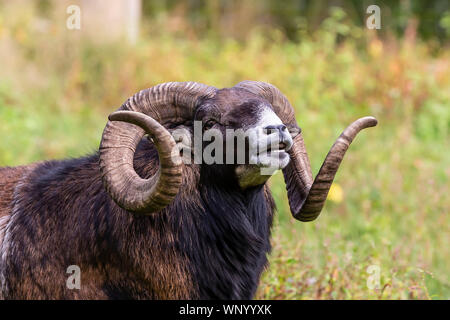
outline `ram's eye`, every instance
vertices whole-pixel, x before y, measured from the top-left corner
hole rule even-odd
[[[216,122],[215,120],[211,119],[207,121],[206,121],[204,125],[205,130],[206,129],[209,129],[213,127]]]

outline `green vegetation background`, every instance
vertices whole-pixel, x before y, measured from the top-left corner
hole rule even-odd
[[[75,157],[96,151],[108,115],[136,91],[162,82],[194,80],[218,87],[231,86],[244,79],[261,80],[276,84],[296,107],[298,123],[302,127],[314,174],[318,169],[330,146],[347,124],[361,116],[372,115],[378,118],[379,125],[360,134],[351,147],[336,178],[324,211],[317,221],[308,224],[295,221],[290,214],[281,173],[274,176],[270,182],[278,208],[273,231],[273,250],[270,256],[270,266],[262,278],[257,297],[264,299],[450,299],[450,213],[450,54],[448,43],[450,28],[450,13],[441,12],[437,20],[440,29],[438,40],[426,33],[419,38],[417,20],[407,18],[403,29],[375,31],[364,28],[364,24],[349,18],[345,8],[332,7],[313,31],[300,23],[287,34],[283,28],[242,28],[239,37],[211,32],[200,33],[190,28],[189,15],[179,11],[145,16],[138,44],[130,45],[125,42],[89,42],[65,29],[65,14],[52,16],[48,28],[37,27],[35,17],[41,13],[37,7],[1,2],[0,9],[0,166],[14,166],[47,159]],[[380,288],[369,289],[367,268],[372,265],[380,266]],[[246,20],[242,13],[235,12],[237,19]]]

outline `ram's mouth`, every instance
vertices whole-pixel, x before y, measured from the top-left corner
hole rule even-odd
[[[259,156],[260,155],[264,155],[273,153],[275,154],[283,152],[286,152],[287,145],[283,142],[278,143],[280,144],[274,146],[272,145],[268,145],[268,146],[264,148],[260,148],[256,154]]]
[[[258,164],[264,167],[268,166],[267,161],[275,162],[278,160],[280,161],[282,166],[279,168],[284,168],[285,165],[287,165],[288,161],[286,163],[285,159],[290,157],[289,156],[286,150],[287,146],[284,142],[280,142],[279,144],[274,146],[270,145],[263,149],[264,150],[259,150],[257,154],[256,155],[258,159]]]
[[[271,145],[267,147],[265,151],[266,153],[275,152],[285,152],[287,147],[287,146],[284,142],[280,142],[278,145],[278,147],[274,149],[273,150]]]

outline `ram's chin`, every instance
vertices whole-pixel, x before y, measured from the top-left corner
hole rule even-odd
[[[276,151],[269,154],[259,155],[252,159],[250,159],[250,164],[237,165],[236,170],[236,175],[240,185],[242,189],[244,189],[264,184],[276,171],[284,168],[288,165],[290,158],[287,152],[283,151]]]

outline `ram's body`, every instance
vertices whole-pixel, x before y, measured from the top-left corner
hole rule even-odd
[[[80,159],[46,162],[30,167],[0,168],[0,219],[10,220],[0,236],[4,237],[0,266],[4,298],[21,299],[51,298],[62,299],[80,298],[85,299],[130,298],[251,298],[255,292],[260,275],[266,263],[266,253],[270,250],[269,236],[273,210],[272,198],[261,186],[241,193],[237,187],[217,176],[210,181],[203,180],[199,185],[200,166],[185,166],[180,191],[172,204],[157,214],[143,217],[133,216],[116,205],[106,192],[102,184],[97,155]],[[157,153],[147,140],[143,139],[135,156],[135,170],[144,178],[153,175],[157,167]],[[71,290],[65,285],[69,275],[65,272],[70,265],[78,265],[81,271],[81,288]]]
[[[285,96],[274,86],[263,82],[245,81],[231,88],[220,89],[193,82],[161,84],[135,94],[110,116],[104,130],[98,154],[72,160],[44,162],[21,167],[0,169],[0,297],[8,299],[148,299],[248,299],[253,297],[270,250],[270,231],[275,204],[265,183],[269,177],[262,169],[283,169],[291,212],[297,220],[310,221],[318,217],[337,170],[350,143],[361,129],[377,124],[373,117],[362,118],[351,124],[335,142],[314,181],[294,110]],[[205,161],[200,164],[182,164],[180,156],[195,157],[198,151],[214,150],[214,162]],[[228,134],[230,130],[251,132],[240,147],[234,143],[236,137]],[[198,136],[215,132],[214,144],[220,149],[211,148],[211,138],[195,143]],[[194,148],[178,150],[175,138],[182,145],[194,140]],[[68,285],[78,275],[81,281],[79,289]],[[66,270],[79,270],[80,274],[68,274]],[[183,128],[182,139],[174,132]],[[243,161],[237,161],[240,151]],[[230,157],[232,163],[223,164]],[[146,133],[150,139],[142,139]]]

